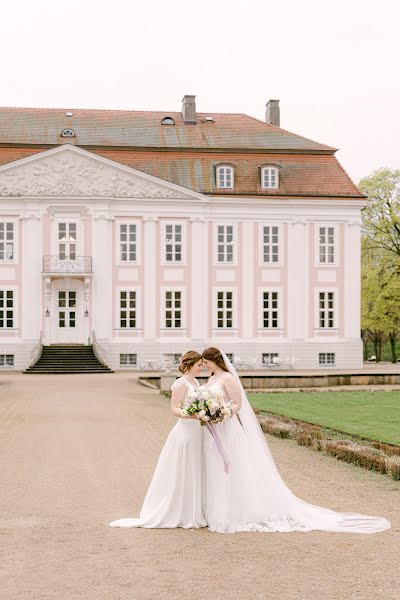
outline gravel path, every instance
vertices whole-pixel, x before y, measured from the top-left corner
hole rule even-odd
[[[131,373],[105,375],[53,376],[5,374],[0,381],[0,598],[10,600],[184,600],[231,600],[236,597],[245,600],[398,600],[400,584],[398,551],[400,547],[400,483],[298,446],[294,441],[267,437],[283,478],[295,494],[308,501],[337,510],[384,516],[392,521],[392,530],[372,535],[328,533],[323,532],[221,535],[206,530],[116,529],[108,527],[109,521],[122,517],[137,516],[160,450],[175,420],[169,409],[169,400],[138,384]]]

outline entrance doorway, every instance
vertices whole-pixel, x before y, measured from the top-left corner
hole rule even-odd
[[[84,331],[83,290],[83,282],[77,278],[60,278],[52,281],[51,290],[51,339],[50,343],[56,344],[65,343],[73,343],[80,344],[84,343]]]

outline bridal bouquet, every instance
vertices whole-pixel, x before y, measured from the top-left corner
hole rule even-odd
[[[202,385],[187,394],[185,403],[181,407],[181,413],[183,417],[195,414],[200,421],[200,425],[203,426],[208,422],[217,423],[230,418],[232,416],[231,401],[225,402],[222,390],[217,386],[212,385],[208,387]]]

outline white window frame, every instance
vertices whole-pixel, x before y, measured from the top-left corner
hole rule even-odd
[[[0,217],[0,222],[4,224],[4,231],[5,235],[4,242],[5,249],[7,243],[6,236],[7,224],[13,224],[13,259],[7,259],[9,258],[0,259],[0,265],[15,264],[18,260],[18,249],[19,237],[18,235],[19,223],[18,219],[10,217]],[[6,254],[6,249],[3,253]]]
[[[337,223],[333,224],[333,223],[318,222],[313,225],[316,229],[315,236],[314,250],[315,256],[315,266],[327,268],[338,267],[339,265],[339,227]],[[330,263],[326,262],[320,262],[320,229],[321,227],[329,228],[333,228],[334,232],[334,261]]]
[[[273,165],[263,165],[260,170],[261,188],[270,190],[279,189],[279,169],[277,166]],[[276,185],[272,186],[273,185],[266,186],[265,183],[265,174],[268,170],[269,174],[269,178],[271,181],[271,172],[274,171],[275,173],[275,179]]]
[[[138,358],[137,353],[133,352],[120,352],[119,355],[119,367],[124,369],[127,368],[127,369],[132,368],[138,368]],[[129,361],[129,356],[133,356],[136,357],[136,364],[130,364]],[[126,366],[121,363],[121,357],[124,356],[128,357]]]
[[[187,225],[186,220],[163,220],[161,223],[161,264],[164,266],[186,265],[186,256],[187,234]],[[181,260],[179,261],[174,260],[170,261],[167,261],[166,256],[167,234],[167,226],[173,226],[180,225],[182,229],[181,254]]]
[[[115,328],[118,332],[122,332],[127,331],[136,332],[141,330],[141,291],[140,287],[136,286],[124,285],[117,286],[115,291],[116,295],[115,308]],[[133,291],[136,292],[136,327],[121,327],[120,322],[120,314],[121,310],[120,303],[120,293],[123,291],[129,292]]]
[[[116,264],[119,266],[141,265],[141,223],[139,219],[125,219],[116,218],[115,221],[116,230],[115,239],[115,248]],[[121,259],[121,250],[120,227],[122,225],[136,225],[136,260],[134,261],[129,260],[129,259],[125,261]]]
[[[160,316],[160,329],[163,333],[171,331],[185,331],[187,327],[186,316],[186,286],[181,286],[170,285],[168,286],[163,286],[161,289]],[[166,324],[166,309],[167,311],[166,302],[166,292],[181,292],[181,327],[167,327]]]
[[[19,302],[18,291],[18,287],[14,286],[2,285],[0,283],[0,290],[5,292],[9,291],[13,291],[13,327],[0,327],[0,332],[5,332],[9,331],[11,332],[19,329],[19,315],[18,308]],[[4,307],[4,310],[7,310],[7,307]]]
[[[233,165],[227,164],[218,164],[215,168],[216,189],[234,189],[234,169]],[[226,185],[227,174],[229,170],[230,172],[231,185]],[[224,178],[223,185],[220,185],[220,172],[224,174]]]
[[[4,354],[0,354],[0,367],[2,369],[7,369],[13,367],[15,367],[15,355],[13,354],[6,353]],[[12,359],[12,364],[8,364],[7,362],[7,358],[8,358],[11,357]],[[1,364],[2,362],[5,364]]]
[[[336,353],[334,352],[319,352],[318,357],[318,362],[319,366],[330,367],[335,367],[336,365]],[[328,362],[327,359],[328,355],[334,356],[333,357],[333,362]],[[325,356],[325,362],[321,362],[321,356]]]
[[[283,327],[282,325],[283,305],[283,288],[279,286],[265,286],[258,288],[258,328],[263,331],[282,331]],[[278,306],[277,310],[278,314],[278,323],[277,327],[264,327],[264,315],[263,298],[264,292],[274,293],[274,292],[278,294]]]
[[[322,332],[338,332],[339,314],[339,292],[338,288],[328,287],[319,287],[315,290],[314,307],[314,328]],[[320,319],[319,296],[321,292],[326,293],[333,292],[333,327],[320,327]]]
[[[230,332],[237,332],[237,298],[238,296],[236,287],[228,286],[213,286],[213,328],[215,331]],[[218,327],[218,292],[232,292],[232,327]]]
[[[54,256],[59,256],[59,223],[76,223],[76,234],[77,238],[76,243],[76,251],[75,253],[76,257],[84,255],[84,228],[83,221],[80,217],[76,216],[57,214],[57,216],[53,218],[51,229],[51,250],[50,254]]]
[[[283,252],[284,246],[283,239],[284,231],[282,223],[276,223],[273,221],[268,222],[263,222],[259,224],[259,266],[271,268],[276,267],[282,267],[284,263],[284,259]],[[264,227],[278,227],[278,262],[264,262]]]
[[[238,236],[238,223],[233,222],[219,221],[215,221],[213,225],[213,260],[214,266],[219,266],[228,267],[237,266],[238,248],[239,241]],[[233,226],[233,261],[231,262],[221,261],[220,263],[218,260],[218,226]]]

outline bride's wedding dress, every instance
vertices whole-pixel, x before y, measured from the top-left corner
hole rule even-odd
[[[210,531],[229,533],[249,531],[266,532],[286,532],[319,530],[333,532],[374,533],[388,529],[392,525],[385,518],[365,515],[353,512],[338,512],[308,503],[295,496],[282,480],[269,449],[265,436],[251,407],[235,370],[226,355],[222,353],[227,368],[239,383],[241,390],[242,404],[238,414],[240,419],[235,415],[227,420],[215,425],[229,461],[229,475],[224,472],[222,458],[211,434],[206,429],[204,442],[203,497],[204,512]],[[216,379],[208,384],[209,389],[212,385],[219,387],[228,399],[223,387]]]
[[[177,422],[170,432],[159,456],[151,482],[149,486],[141,509],[139,518],[124,518],[109,523],[114,527],[177,528],[198,528],[207,526],[202,507],[202,464],[204,429],[197,420],[191,419],[178,418]],[[171,389],[184,385],[188,389],[184,402],[186,404],[187,393],[194,388],[186,378],[182,376],[174,382]]]

